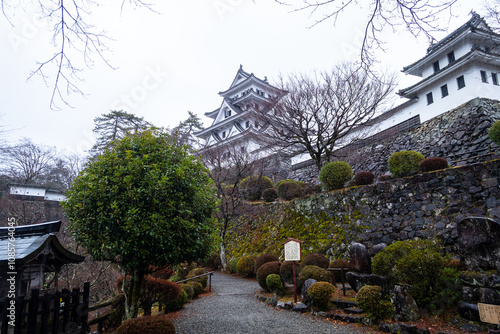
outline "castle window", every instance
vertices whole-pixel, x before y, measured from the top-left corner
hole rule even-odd
[[[443,98],[449,95],[448,90],[448,88],[446,84],[442,86],[441,87],[441,92],[442,98]]]
[[[457,82],[458,89],[461,89],[465,87],[465,80],[463,75],[460,76],[456,78]]]
[[[251,127],[250,126],[250,121],[246,121],[245,126],[247,128]]]
[[[224,115],[226,118],[231,116],[231,111],[230,109],[225,109],[224,114]]]
[[[427,100],[427,104],[429,105],[433,103],[434,102],[433,100],[433,96],[432,92],[428,93],[426,96]]]
[[[226,131],[223,131],[222,134],[222,138],[225,138],[226,136]]]
[[[493,73],[492,71],[491,75],[492,79],[492,83],[495,85],[499,85],[497,73]]]
[[[448,61],[450,64],[454,62],[455,60],[455,56],[454,51],[451,51],[451,52],[447,54],[448,60]]]
[[[434,72],[438,72],[440,69],[439,61],[437,61],[433,63],[433,66]]]
[[[480,72],[481,76],[481,79],[483,83],[488,83],[487,75],[486,71],[481,70]]]

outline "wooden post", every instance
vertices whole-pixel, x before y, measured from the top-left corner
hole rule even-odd
[[[58,329],[59,325],[60,315],[60,308],[61,292],[57,291],[54,298],[53,315],[52,334],[56,334],[60,332]]]
[[[81,313],[80,315],[81,323],[81,334],[83,334],[87,333],[88,329],[88,316],[90,288],[90,283],[85,281],[84,286],[82,302],[82,307],[79,309]]]
[[[211,292],[211,281],[213,273],[210,273],[209,276],[209,292]]]
[[[39,305],[39,291],[38,289],[35,289],[31,290],[31,296],[29,301],[28,314],[28,320],[27,324],[28,324],[27,334],[35,334],[36,330],[37,322],[37,317]]]
[[[49,295],[45,294],[43,297],[42,319],[41,332],[40,334],[48,334],[48,320],[50,316],[50,302]]]
[[[297,290],[296,273],[296,261],[293,261],[293,275],[294,293],[294,303],[297,303]]]
[[[284,245],[284,253],[285,261],[293,261],[293,270],[294,290],[294,302],[297,303],[297,293],[296,270],[296,261],[301,261],[301,244],[304,242],[290,237],[286,241],[281,244]]]

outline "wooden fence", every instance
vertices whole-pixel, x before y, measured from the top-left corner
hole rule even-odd
[[[61,292],[41,294],[38,289],[31,290],[31,296],[28,300],[23,297],[18,297],[12,300],[8,298],[0,299],[0,334],[83,334],[88,332],[89,283],[85,283],[83,290],[75,289],[71,291],[64,289]],[[15,305],[15,311],[13,307],[9,305]]]

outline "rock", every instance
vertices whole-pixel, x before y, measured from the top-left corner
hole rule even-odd
[[[420,328],[417,330],[417,334],[430,334],[430,331],[428,329],[424,328]]]
[[[285,303],[282,301],[278,301],[276,305],[277,308],[281,309],[285,309]]]
[[[458,307],[458,311],[461,317],[468,320],[475,321],[480,321],[479,309],[477,304],[467,303],[463,302],[459,302]]]
[[[478,290],[468,286],[463,286],[462,291],[462,300],[466,302],[471,303],[477,302],[477,301],[479,298],[477,291]]]
[[[351,307],[343,309],[345,313],[352,314],[359,314],[363,313],[363,310],[359,308]]]
[[[287,310],[292,310],[294,306],[292,302],[290,301],[289,301],[285,303],[284,308]]]
[[[371,273],[371,259],[369,255],[365,246],[359,243],[353,243],[350,248],[350,266],[352,270],[362,273]]]
[[[413,325],[404,324],[400,324],[400,334],[418,334],[418,330],[417,326]]]
[[[384,250],[387,248],[387,244],[383,243],[379,243],[371,248],[369,252],[369,256],[373,258],[375,255]],[[388,231],[391,232],[393,231]]]
[[[469,263],[481,266],[488,267],[500,261],[500,252],[498,242],[497,242],[500,238],[500,224],[498,220],[492,218],[482,217],[468,217],[463,219],[457,224],[458,240],[458,251]],[[472,208],[468,211],[472,212]]]
[[[479,326],[471,324],[465,324],[461,326],[461,330],[462,330],[466,332],[481,332],[484,330]]]
[[[313,306],[312,305],[312,300],[308,293],[308,290],[310,286],[311,286],[318,281],[314,279],[307,279],[305,282],[301,292],[302,302],[308,306],[309,307]]]
[[[385,277],[373,274],[358,274],[353,272],[349,272],[346,274],[346,278],[349,284],[354,291],[357,292],[365,285],[374,285],[381,286],[383,294],[390,294],[390,287],[389,280]]]
[[[295,312],[301,313],[305,313],[308,309],[307,305],[304,304],[300,302],[298,302],[298,303],[294,305],[292,310]]]
[[[480,288],[479,291],[479,302],[481,303],[497,305],[500,305],[500,295],[496,290],[488,288]]]
[[[391,331],[391,324],[385,323],[383,323],[379,325],[379,330],[385,333],[390,333]]]
[[[409,287],[405,285],[396,285],[391,296],[391,301],[393,305],[394,309],[394,321],[414,321],[419,319],[420,315],[418,307],[415,301],[409,292]]]
[[[266,299],[266,304],[267,304],[273,307],[276,307],[277,303],[278,302],[277,297],[271,297]]]

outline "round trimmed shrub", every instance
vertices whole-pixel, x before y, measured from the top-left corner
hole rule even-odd
[[[350,265],[349,261],[345,260],[334,260],[329,266],[329,268],[344,268],[344,282],[347,282],[346,275],[347,271],[350,269]],[[341,271],[333,271],[333,273],[336,282],[341,282],[342,280]]]
[[[188,273],[187,278],[192,278],[201,275],[205,274],[207,272],[202,268],[195,268]],[[194,280],[200,283],[203,287],[203,289],[207,287],[208,279],[208,277],[207,276],[203,276],[195,279]]]
[[[259,256],[255,259],[254,270],[254,272],[257,273],[259,268],[264,264],[270,262],[272,262],[279,261],[279,260],[275,255],[271,254],[263,254]]]
[[[300,282],[299,287],[302,287],[307,279],[315,279],[316,281],[325,282],[332,282],[332,276],[330,272],[325,269],[313,265],[309,265],[302,268],[298,277],[298,282]]]
[[[262,198],[266,201],[264,202],[271,202],[275,201],[278,197],[278,193],[277,193],[276,189],[272,188],[268,188],[264,190],[262,194]]]
[[[409,240],[395,242],[382,251],[375,255],[372,262],[373,273],[388,277],[394,285],[402,283],[410,285],[410,291],[413,297],[419,306],[424,307],[430,306],[438,291],[442,290],[441,284],[445,266],[447,262],[447,258],[441,255],[442,246],[438,243],[432,240]]]
[[[426,158],[420,153],[415,151],[408,150],[406,151],[402,151],[396,152],[391,155],[388,160],[388,168],[392,175],[396,177],[404,177],[413,175],[418,173],[419,169],[419,163]]]
[[[354,176],[353,183],[356,186],[368,185],[373,183],[375,177],[373,173],[371,172],[366,171],[362,171],[360,172],[359,172]]]
[[[238,261],[237,266],[237,270],[238,274],[239,274],[246,277],[250,277],[255,275],[254,267],[255,263],[255,257],[253,256],[242,256]]]
[[[192,300],[194,297],[194,290],[192,285],[185,283],[181,284],[180,283],[181,288],[186,292],[187,298],[188,300]]]
[[[382,288],[379,286],[364,285],[358,292],[356,296],[356,300],[359,307],[365,312],[373,319],[380,320],[387,319],[392,317],[392,304],[388,301],[382,300],[382,293],[381,295]]]
[[[188,284],[192,286],[194,293],[193,298],[197,298],[199,295],[203,293],[204,289],[201,283],[200,283],[196,281],[189,281]]]
[[[500,145],[500,120],[493,123],[493,124],[490,128],[488,133],[490,140],[498,145]]]
[[[264,190],[268,188],[272,188],[274,187],[273,183],[271,179],[265,176],[257,176],[253,175],[255,176],[250,176],[244,179],[240,183],[240,188],[245,199],[251,201],[255,201],[260,199]]]
[[[182,290],[178,298],[169,302],[165,304],[165,309],[164,313],[174,312],[182,309],[187,302],[188,300],[188,296],[186,290]]]
[[[280,275],[283,282],[291,284],[293,283],[293,262],[289,261],[287,262],[283,262],[280,267]],[[300,270],[300,265],[296,265],[296,274],[297,276]]]
[[[304,257],[302,261],[301,262],[301,268],[311,265],[320,267],[321,268],[328,268],[329,264],[329,260],[323,255],[318,253],[311,253]]]
[[[285,294],[285,290],[283,286],[283,283],[280,276],[276,274],[271,274],[267,276],[266,281],[266,285],[268,290],[280,296]]]
[[[335,162],[330,162],[324,165],[321,169],[319,175],[319,180],[322,185],[324,190],[328,191],[340,189],[353,177],[353,173],[352,169],[348,163],[343,161],[337,161]]]
[[[278,261],[274,261],[272,262],[268,262],[263,264],[258,270],[256,275],[257,279],[258,282],[261,287],[266,290],[269,290],[266,283],[267,276],[274,274],[279,275],[280,271],[280,267],[281,263]]]
[[[228,268],[230,273],[237,273],[237,265],[240,258],[238,257],[233,257],[235,258],[231,258],[231,260],[229,262]]]
[[[313,302],[313,306],[321,310],[325,310],[325,311],[329,309],[329,303],[332,298],[332,295],[335,291],[335,287],[331,283],[327,282],[317,282],[312,284],[307,291]]]
[[[284,179],[286,180],[279,181],[277,185],[277,192],[279,197],[285,200],[291,200],[302,196],[304,187],[304,183],[299,181],[297,181],[290,179]]]
[[[172,322],[163,316],[143,316],[126,321],[119,326],[115,332],[115,334],[175,334],[175,328]]]
[[[421,173],[430,172],[434,171],[448,168],[448,163],[446,159],[441,157],[432,157],[422,160],[419,164],[419,170]]]

